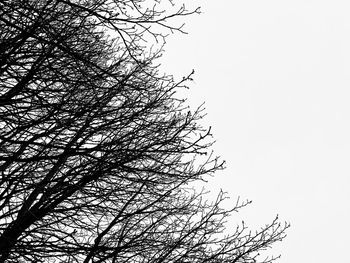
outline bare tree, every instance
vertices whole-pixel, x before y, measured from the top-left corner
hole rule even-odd
[[[171,19],[198,13],[199,9],[188,12],[184,6],[177,7],[174,3],[148,0],[1,0],[0,5],[0,247],[0,262],[243,262],[271,262],[274,258],[259,258],[258,253],[284,237],[287,225],[280,224],[277,219],[257,232],[250,232],[243,224],[229,232],[225,230],[224,222],[231,212],[245,206],[248,202],[238,202],[229,212],[220,207],[225,195],[221,192],[214,202],[205,201],[203,193],[192,188],[193,183],[223,168],[223,163],[210,153],[211,139],[210,131],[199,126],[197,121],[203,117],[202,108],[190,113],[184,102],[174,94],[191,79],[191,74],[179,81],[159,73],[155,60],[160,54],[167,31],[182,31],[182,25],[172,25]],[[155,43],[153,52],[149,43]]]

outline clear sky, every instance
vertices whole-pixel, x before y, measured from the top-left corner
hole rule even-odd
[[[350,2],[343,0],[214,0],[196,1],[191,3],[202,6],[203,15],[188,18],[186,29],[190,35],[177,35],[169,38],[162,61],[164,71],[181,77],[195,68],[195,80],[188,94],[192,105],[206,101],[207,116],[204,124],[210,124],[217,142],[214,150],[227,161],[227,169],[216,176],[211,182],[212,186],[226,190],[233,199],[238,196],[253,200],[253,204],[243,210],[240,215],[253,225],[262,225],[272,220],[277,213],[281,219],[291,223],[287,239],[277,247],[276,252],[283,254],[280,263],[311,262],[323,263],[336,262],[348,262],[350,227],[350,55]]]

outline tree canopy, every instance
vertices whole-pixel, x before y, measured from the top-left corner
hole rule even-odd
[[[258,253],[284,238],[286,226],[276,219],[256,232],[248,230],[244,223],[226,231],[224,222],[231,212],[245,206],[248,202],[238,202],[228,211],[220,206],[226,195],[220,193],[214,202],[206,201],[202,192],[192,186],[223,167],[223,162],[211,152],[212,138],[209,130],[197,124],[203,116],[203,108],[189,111],[185,100],[179,98],[175,92],[184,88],[191,79],[192,73],[180,80],[174,80],[172,76],[161,74],[156,63],[168,32],[182,31],[182,25],[176,25],[176,19],[199,12],[199,8],[191,11],[170,1],[134,0],[2,0],[0,4],[0,262],[210,262],[271,262],[273,257],[261,258]]]

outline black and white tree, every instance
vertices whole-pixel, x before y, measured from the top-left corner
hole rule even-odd
[[[162,75],[156,62],[162,51],[162,45],[168,32],[183,31],[175,22],[200,10],[188,11],[184,6],[173,3],[148,0],[1,0],[0,6],[0,262],[209,262],[271,262],[275,257],[261,258],[259,253],[284,238],[287,225],[276,220],[256,231],[251,231],[242,223],[235,228],[225,227],[225,221],[231,213],[248,204],[248,202],[236,202],[230,211],[223,209],[221,203],[227,197],[221,192],[214,202],[205,201],[204,193],[193,186],[223,167],[223,163],[211,153],[212,140],[210,131],[197,124],[203,116],[203,108],[190,112],[185,102],[176,93],[187,86],[192,74],[176,82],[171,75]]]

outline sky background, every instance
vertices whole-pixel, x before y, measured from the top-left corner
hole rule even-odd
[[[205,100],[207,116],[203,124],[211,126],[216,140],[215,151],[227,161],[227,169],[209,181],[212,188],[226,190],[234,201],[237,196],[253,200],[252,204],[240,212],[239,216],[254,227],[270,222],[277,213],[281,219],[291,223],[287,239],[274,248],[274,253],[283,255],[279,263],[312,262],[322,263],[337,262],[349,262],[348,252],[349,248],[350,196],[350,102],[350,1],[296,0],[291,1],[281,0],[193,0],[190,5],[201,5],[203,14],[186,19],[186,30],[190,34],[170,36],[162,59],[162,66],[165,71],[181,78],[195,68],[196,73],[188,95],[190,105],[198,105]]]

